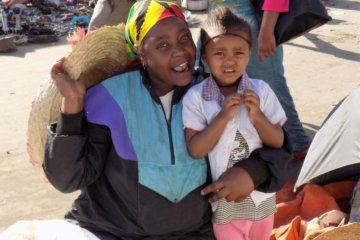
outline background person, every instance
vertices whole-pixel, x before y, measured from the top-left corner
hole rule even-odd
[[[135,2],[135,0],[98,0],[96,4],[89,24],[88,29],[98,28],[107,25],[116,25],[122,22],[126,23],[127,18],[129,11],[131,7]]]

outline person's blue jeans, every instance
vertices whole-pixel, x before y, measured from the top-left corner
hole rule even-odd
[[[209,0],[209,10],[220,4],[227,6],[246,19],[250,23],[252,30],[252,54],[247,68],[247,72],[250,77],[261,79],[268,83],[275,93],[284,109],[288,119],[285,125],[285,129],[289,132],[294,151],[295,150],[303,150],[309,147],[311,142],[311,139],[303,127],[297,112],[284,75],[283,56],[283,50],[282,46],[278,46],[274,55],[268,58],[264,58],[263,62],[260,62],[257,55],[258,48],[257,43],[257,39],[259,32],[259,28],[258,23],[255,17],[254,10],[250,0],[224,0],[220,1],[216,0]]]

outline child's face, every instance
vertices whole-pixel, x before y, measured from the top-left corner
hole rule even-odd
[[[219,85],[224,85],[222,86],[230,85],[236,82],[238,79],[245,71],[250,57],[251,51],[249,43],[242,38],[237,36],[231,35],[221,35],[210,40],[207,44],[204,51],[203,58],[209,67],[212,74],[215,78]],[[247,39],[249,38],[242,32],[233,30],[230,33],[243,36]]]

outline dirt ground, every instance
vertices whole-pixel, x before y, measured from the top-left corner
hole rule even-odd
[[[44,219],[62,218],[77,193],[69,194],[63,194],[57,191],[49,184],[42,180],[41,169],[33,168],[29,162],[26,150],[26,139],[27,123],[32,99],[36,93],[41,83],[46,77],[53,62],[67,53],[70,49],[65,40],[63,39],[55,44],[31,45],[17,47],[17,51],[9,54],[0,54],[0,84],[0,104],[1,108],[0,129],[0,232],[19,220]],[[333,20],[328,24],[284,45],[284,60],[287,79],[301,119],[306,128],[313,136],[330,110],[356,86],[360,83],[360,24],[359,20],[360,12],[360,0],[326,0],[325,3]]]

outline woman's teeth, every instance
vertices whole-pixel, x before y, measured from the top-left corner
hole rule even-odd
[[[189,67],[187,62],[186,62],[184,63],[183,63],[173,68],[174,71],[179,72],[184,72],[189,70]]]

